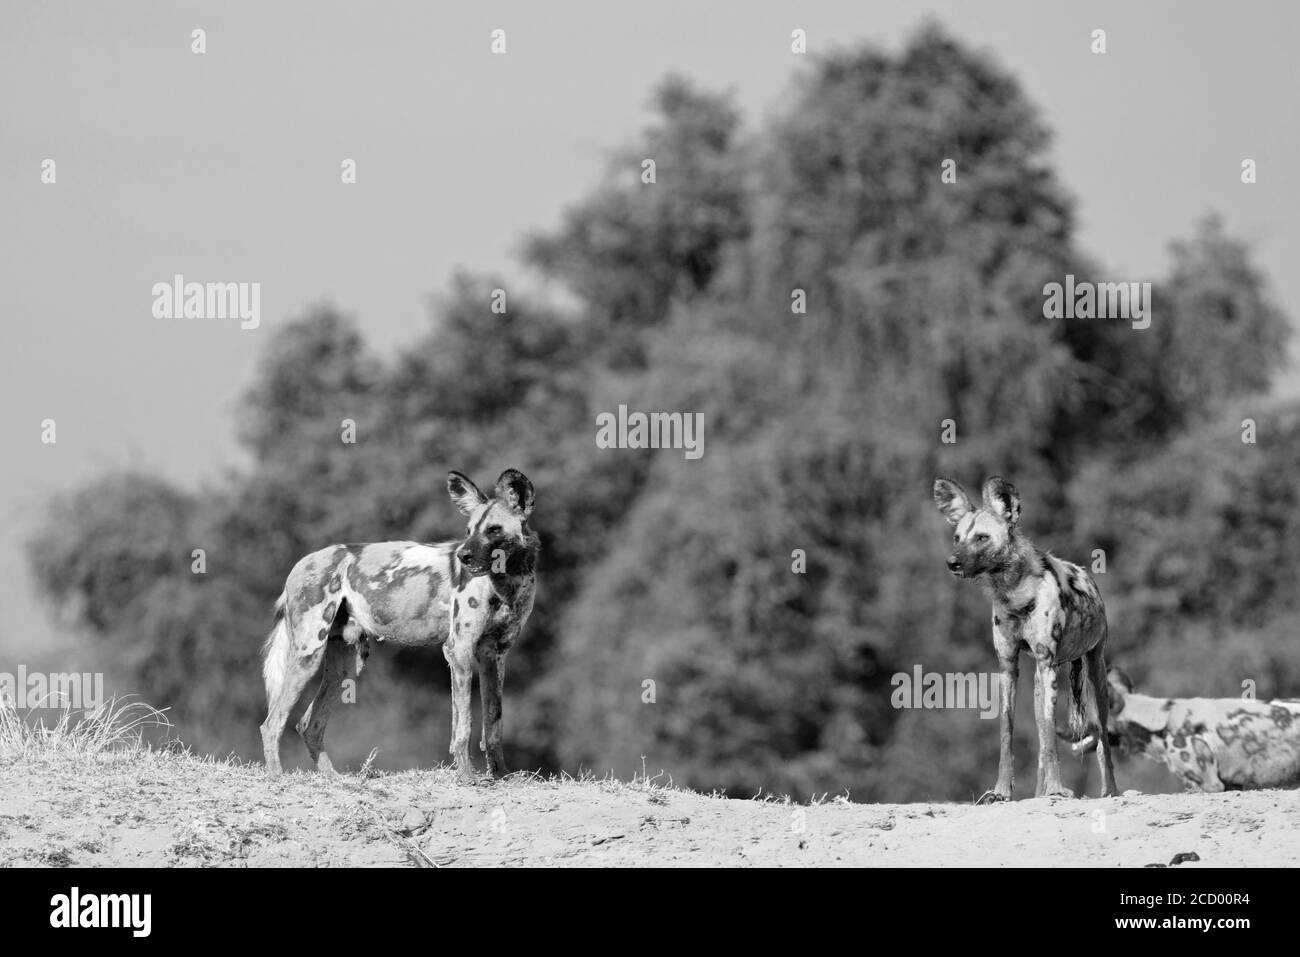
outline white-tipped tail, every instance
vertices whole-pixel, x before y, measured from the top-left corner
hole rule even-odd
[[[275,603],[275,615],[273,627],[263,646],[263,674],[267,697],[268,705],[275,700],[283,683],[288,662],[290,637],[286,611],[286,596],[283,592]]]

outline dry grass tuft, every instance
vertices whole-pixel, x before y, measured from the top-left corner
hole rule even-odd
[[[146,729],[171,727],[164,712],[145,703],[113,697],[95,708],[81,711],[63,707],[51,725],[42,717],[32,721],[31,715],[23,716],[9,703],[0,698],[0,759],[34,759],[57,755],[96,757],[109,752],[138,753],[146,748],[142,736]]]

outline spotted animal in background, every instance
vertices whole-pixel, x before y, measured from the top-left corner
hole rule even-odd
[[[473,673],[478,672],[483,715],[481,745],[491,777],[506,773],[502,742],[502,706],[505,659],[533,608],[539,539],[527,524],[535,501],[534,487],[523,473],[509,468],[499,476],[490,500],[462,473],[449,472],[447,483],[450,496],[469,523],[463,541],[426,544],[407,541],[332,545],[301,558],[291,571],[275,607],[275,624],[263,648],[263,671],[269,714],[261,726],[266,765],[272,777],[280,772],[279,743],[290,712],[311,678],[323,671],[320,689],[296,726],[320,772],[334,771],[324,745],[324,731],[334,706],[343,698],[344,682],[360,677],[372,640],[412,647],[441,645],[451,671],[453,729],[450,750],[462,780],[476,779],[469,753]]]
[[[1109,742],[1122,752],[1136,754],[1165,764],[1191,790],[1214,792],[1229,790],[1300,786],[1300,699],[1261,700],[1237,698],[1160,698],[1135,693],[1130,678],[1114,667],[1108,673],[1110,701]],[[1087,752],[1097,746],[1096,735],[1087,735],[1074,745],[1075,752]]]
[[[1061,782],[1055,722],[1059,665],[1070,662],[1070,720],[1079,737],[1094,727],[1098,731],[1107,725],[1104,651],[1107,634],[1107,617],[1096,583],[1083,568],[1038,549],[1018,528],[1022,501],[1014,486],[999,476],[992,476],[982,486],[982,507],[975,507],[959,484],[941,477],[933,483],[935,505],[954,528],[953,551],[945,563],[953,576],[978,582],[992,603],[992,639],[1000,665],[1000,756],[997,783],[976,802],[1010,801],[1013,790],[1012,738],[1020,653],[1026,650],[1036,662],[1034,710],[1039,740],[1036,796],[1074,796]],[[1108,741],[1100,735],[1098,753],[1103,797],[1117,794]]]

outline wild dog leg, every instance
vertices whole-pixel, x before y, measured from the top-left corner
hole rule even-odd
[[[1055,723],[1055,715],[1058,693],[1058,672],[1049,654],[1036,658],[1035,691],[1035,716],[1038,733],[1039,751],[1038,755],[1039,785],[1036,796],[1066,796],[1073,797],[1073,793],[1064,787],[1061,782]]]
[[[999,772],[995,788],[981,796],[976,803],[980,804],[1011,800],[1014,781],[1014,761],[1012,747],[1016,693],[1019,672],[1018,651],[1012,651],[1007,657],[999,653],[1000,668],[1000,709],[999,713],[1000,741]]]
[[[260,728],[263,740],[265,759],[269,776],[278,776],[282,771],[279,755],[280,740],[291,711],[307,685],[320,668],[325,649],[323,645],[304,654],[299,654],[290,646],[283,676],[268,705],[268,714]]]
[[[1101,797],[1114,796],[1119,793],[1113,770],[1111,748],[1108,733],[1109,709],[1109,694],[1104,652],[1104,639],[1096,644],[1086,655],[1086,679],[1091,685],[1097,713],[1098,727],[1095,731],[1097,744],[1098,763],[1102,779]]]
[[[503,703],[505,653],[483,651],[478,654],[479,683],[482,706],[482,731],[481,746],[486,758],[487,773],[493,777],[499,777],[509,773],[503,757],[502,733]]]
[[[449,751],[455,762],[459,778],[464,782],[472,782],[477,779],[469,754],[469,743],[472,721],[471,700],[474,665],[471,642],[458,640],[453,631],[453,636],[443,645],[444,655],[448,662],[451,676],[452,718],[452,735]]]
[[[364,639],[356,644],[350,644],[343,639],[336,637],[327,640],[322,678],[318,692],[298,723],[297,728],[318,771],[331,775],[335,770],[324,748],[325,729],[334,708],[342,699],[345,680],[359,677],[365,661]]]
[[[1036,727],[1040,722],[1043,709],[1043,683],[1041,679],[1041,668],[1036,668],[1034,679],[1034,715]],[[1044,789],[1044,754],[1040,735],[1037,758],[1036,775],[1035,797],[1043,797]]]

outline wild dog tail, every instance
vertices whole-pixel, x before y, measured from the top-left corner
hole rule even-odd
[[[1080,742],[1089,734],[1105,732],[1100,725],[1100,717],[1095,690],[1091,681],[1087,680],[1087,659],[1091,653],[1087,656],[1080,657],[1071,663],[1070,679],[1071,689],[1069,720],[1071,735],[1075,742]]]
[[[283,683],[288,663],[290,648],[290,634],[286,611],[287,596],[283,591],[275,603],[273,626],[262,648],[263,666],[262,671],[266,690],[268,705],[275,700]]]

